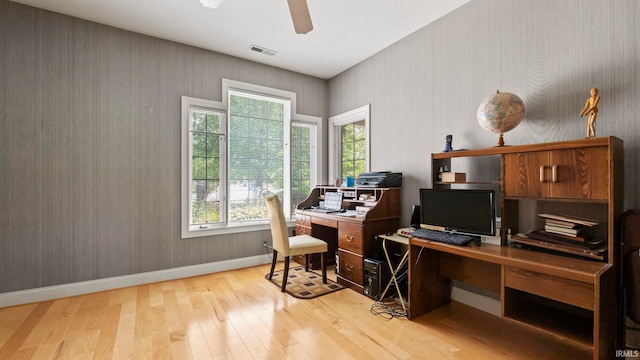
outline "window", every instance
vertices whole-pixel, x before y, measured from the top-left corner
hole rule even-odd
[[[341,178],[346,178],[347,176],[351,176],[355,178],[361,173],[366,172],[366,150],[365,121],[361,120],[341,126],[341,145],[340,149],[342,154],[341,159]]]
[[[289,159],[290,145],[290,101],[235,91],[229,91],[229,201],[230,211],[229,222],[235,222],[268,219],[263,196],[269,194],[277,194],[285,205],[290,198],[290,189],[289,162],[284,159]],[[285,216],[290,215],[290,211],[285,208]]]
[[[296,205],[306,199],[315,183],[311,179],[315,179],[316,147],[315,138],[316,130],[316,126],[312,124],[299,122],[294,122],[292,127],[291,140],[291,202],[292,214],[295,209]]]
[[[182,97],[182,135],[183,139],[182,172],[182,238],[261,229],[268,229],[268,218],[263,198],[267,194],[278,194],[283,201],[286,218],[291,218],[297,203],[305,199],[317,181],[318,167],[318,128],[321,118],[295,114],[295,94],[288,92],[225,80],[223,86],[226,102],[219,102],[186,97]]]
[[[191,167],[189,184],[191,188],[191,206],[190,223],[195,225],[204,226],[208,224],[219,223],[225,220],[224,208],[221,208],[223,189],[222,183],[224,172],[225,137],[223,132],[225,127],[225,114],[217,111],[199,108],[195,106],[189,109],[191,127],[190,131],[191,149]]]
[[[353,176],[355,179],[361,173],[369,171],[369,106],[367,105],[333,117],[329,118],[330,124],[330,178],[343,180],[348,176]]]

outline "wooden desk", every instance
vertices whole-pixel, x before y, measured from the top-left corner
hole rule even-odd
[[[499,189],[496,204],[501,216],[501,244],[505,247],[456,247],[413,240],[411,247],[415,254],[410,263],[414,266],[418,249],[425,249],[421,262],[410,275],[414,275],[410,296],[410,318],[432,310],[449,301],[449,279],[461,280],[500,294],[502,318],[550,335],[561,341],[592,353],[594,358],[615,358],[615,350],[624,348],[621,280],[620,273],[621,263],[619,225],[624,203],[624,163],[623,140],[610,136],[556,142],[437,153],[431,155],[431,170],[433,187],[442,189],[462,187],[490,187]],[[592,238],[605,240],[608,250],[602,262],[564,257],[540,252],[508,248],[508,231],[514,234],[545,228],[546,222],[537,215],[542,213],[559,214],[595,220],[601,224],[593,228]],[[438,169],[446,167],[452,171],[467,173],[466,181],[443,182],[438,177]]]
[[[616,324],[616,274],[611,264],[584,260],[508,247],[484,244],[480,245],[457,246],[434,242],[414,237],[409,240],[409,319],[415,319],[421,315],[434,310],[450,302],[451,280],[459,281],[500,294],[502,318],[549,335],[561,341],[593,354],[594,359],[615,357]]]
[[[338,250],[337,279],[339,283],[361,293],[364,289],[364,259],[371,256],[374,237],[379,234],[394,232],[398,229],[400,216],[400,188],[343,188],[327,186],[315,188],[306,200],[300,203],[296,212],[296,234],[309,234],[327,241],[329,245],[329,250],[326,258],[327,264],[335,264],[334,254]],[[327,191],[342,191],[344,195],[343,200],[343,208],[350,209],[348,213],[322,213],[304,208],[318,205]],[[365,206],[370,210],[361,216],[356,216],[355,210],[356,206]],[[310,259],[312,269],[319,266],[319,256]],[[295,257],[295,261],[305,264],[305,257]],[[361,200],[362,195],[369,195],[368,200]]]

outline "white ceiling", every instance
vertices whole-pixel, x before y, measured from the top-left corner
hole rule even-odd
[[[314,29],[306,35],[295,34],[286,0],[226,0],[216,9],[205,8],[198,0],[11,0],[16,2],[160,38],[174,41],[326,79],[331,78],[471,0],[307,0]],[[263,55],[248,49],[252,44],[277,52],[274,56]]]

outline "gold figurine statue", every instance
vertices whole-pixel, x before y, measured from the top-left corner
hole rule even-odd
[[[588,120],[587,133],[587,138],[591,137],[595,137],[595,133],[594,124],[595,124],[598,112],[598,108],[597,108],[600,98],[598,95],[598,89],[593,87],[590,91],[591,97],[587,99],[585,106],[581,112],[580,117],[584,115],[589,114]]]

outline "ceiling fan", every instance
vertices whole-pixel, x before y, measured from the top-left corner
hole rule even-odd
[[[311,19],[310,14],[306,0],[287,0],[293,23],[294,27],[296,33],[301,34],[305,34],[312,30],[313,28]],[[213,8],[217,8],[221,4],[223,0],[198,0],[206,7]]]

